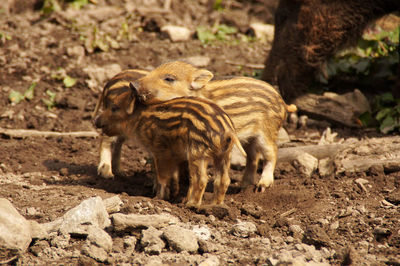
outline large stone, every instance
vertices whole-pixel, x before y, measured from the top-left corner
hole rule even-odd
[[[167,213],[150,215],[132,214],[124,215],[126,214],[116,213],[111,216],[115,232],[116,231],[129,231],[142,228],[148,228],[151,226],[157,229],[168,226],[168,225],[175,224],[179,222],[178,218]]]
[[[87,239],[90,243],[102,248],[106,251],[108,252],[112,249],[113,241],[110,235],[105,231],[95,226],[90,226],[88,230],[88,235]]]
[[[205,260],[200,263],[199,266],[216,266],[220,265],[220,262],[217,256],[211,256],[209,257]]]
[[[211,233],[207,226],[203,226],[195,225],[192,230],[196,235],[198,238],[199,239],[206,240],[210,239],[211,235]]]
[[[239,221],[237,224],[233,225],[233,227],[231,231],[232,234],[239,237],[246,238],[257,232],[257,228],[256,225],[250,222]]]
[[[188,28],[179,26],[170,25],[166,25],[161,28],[161,32],[165,33],[173,42],[185,41],[189,40],[191,36],[191,32]]]
[[[103,202],[107,211],[109,214],[116,213],[120,211],[121,207],[123,204],[122,200],[117,195],[103,200]]]
[[[257,22],[253,22],[255,23],[250,24],[250,29],[253,31],[256,38],[260,39],[263,41],[271,42],[273,41],[274,33],[274,25],[269,24],[265,24]]]
[[[28,247],[31,241],[31,226],[29,222],[21,215],[18,212],[14,207],[7,199],[1,198],[0,201],[0,248],[11,249],[16,249],[21,251],[25,251]]]
[[[318,170],[321,177],[324,177],[329,176],[333,174],[335,169],[334,167],[334,163],[332,159],[330,158],[325,158],[320,160],[319,159],[318,166]]]
[[[93,197],[86,200],[63,215],[59,231],[65,233],[75,233],[76,229],[83,225],[91,225],[96,226],[102,229],[111,225],[110,218],[109,220],[108,214],[101,198],[99,196]]]
[[[81,253],[90,257],[94,259],[99,262],[104,262],[107,260],[108,256],[107,252],[102,248],[95,245],[92,245],[87,242],[82,246],[82,248]]]
[[[298,155],[294,161],[294,166],[303,174],[307,177],[311,177],[311,176],[318,166],[318,159],[307,153],[303,153],[305,154]]]
[[[193,56],[185,58],[183,59],[187,62],[195,66],[196,67],[204,67],[208,66],[211,60],[209,57],[205,56],[200,56],[200,55],[198,56]]]
[[[45,229],[44,229],[42,225],[37,222],[33,220],[29,220],[30,225],[31,229],[31,235],[32,239],[44,239],[47,237],[47,233]]]
[[[351,127],[360,127],[360,125],[357,121],[359,116],[365,112],[370,110],[371,108],[367,99],[358,89],[351,92],[341,95],[331,92],[327,92],[322,95],[310,94],[306,94],[296,99],[294,103],[300,111],[302,111],[310,116],[322,119],[326,119],[335,123]]]
[[[160,254],[165,245],[164,241],[161,238],[163,232],[154,228],[155,227],[149,227],[148,229],[143,231],[142,233],[142,237],[140,242],[142,247],[143,247],[145,252],[151,255],[156,255]]]
[[[196,234],[192,231],[178,226],[176,225],[172,225],[163,229],[163,234],[164,238],[168,241],[169,245],[175,250],[179,252],[186,251],[190,253],[196,253],[199,247],[197,238]]]
[[[106,81],[112,78],[113,76],[122,71],[121,67],[117,64],[110,64],[108,65],[100,66],[94,65],[90,65],[86,66],[83,70],[89,77],[90,78],[86,80],[86,82],[91,90],[95,91],[99,91],[99,89],[102,89]]]
[[[305,230],[303,242],[307,244],[312,245],[319,249],[319,248],[324,247],[330,247],[331,245],[331,241],[325,230],[320,227],[317,225],[312,225],[308,227],[307,226],[306,232]]]
[[[279,145],[283,144],[288,143],[291,141],[289,135],[286,130],[285,130],[282,126],[278,132],[278,136],[277,143]]]

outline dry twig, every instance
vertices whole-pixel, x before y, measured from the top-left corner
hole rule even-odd
[[[0,134],[12,138],[16,138],[37,137],[67,137],[65,136],[72,137],[78,137],[95,138],[99,136],[99,133],[98,133],[94,131],[87,131],[65,132],[43,131],[34,130],[20,129],[10,129],[0,128]]]

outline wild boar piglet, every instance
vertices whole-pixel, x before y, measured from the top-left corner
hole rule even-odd
[[[238,139],[232,122],[228,116],[220,107],[208,100],[194,97],[182,97],[149,105],[145,105],[141,103],[134,86],[131,82],[128,87],[123,87],[118,91],[110,91],[103,96],[103,111],[95,120],[96,127],[102,129],[103,133],[109,136],[120,136],[134,139],[136,143],[140,144],[153,155],[159,188],[157,192],[157,197],[164,199],[177,195],[179,191],[179,168],[182,163],[188,161],[190,183],[186,198],[186,204],[190,206],[200,206],[206,185],[208,181],[207,167],[210,162],[214,167],[214,195],[212,204],[222,204],[230,181],[229,175],[230,159],[232,147],[236,144],[245,156],[245,152]]]
[[[227,113],[234,123],[239,139],[247,154],[245,171],[242,180],[242,188],[251,185],[256,185],[257,190],[262,192],[274,182],[273,174],[277,159],[277,139],[278,133],[286,117],[287,112],[294,112],[297,108],[293,105],[286,105],[279,93],[272,86],[265,82],[253,78],[243,77],[235,77],[212,81],[213,75],[209,70],[196,68],[192,65],[182,61],[172,61],[158,67],[145,76],[139,79],[135,84],[141,101],[146,104],[151,104],[183,96],[194,96],[209,99],[218,105]],[[261,177],[258,181],[257,168],[260,158],[265,160]]]
[[[100,161],[98,165],[97,171],[100,176],[104,178],[113,178],[115,174],[121,174],[120,164],[121,152],[122,146],[125,141],[124,136],[118,136],[110,137],[104,134],[101,136],[99,153],[100,155]],[[141,77],[149,73],[148,71],[136,69],[129,69],[121,72],[116,75],[107,82],[93,112],[92,117],[94,118],[97,114],[101,106],[103,101],[104,95],[120,92],[121,89],[129,87],[129,83],[137,81]]]

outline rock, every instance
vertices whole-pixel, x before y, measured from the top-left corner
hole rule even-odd
[[[376,241],[380,242],[381,240],[389,237],[392,233],[390,230],[390,229],[380,227],[376,227],[375,229],[374,227],[373,233],[375,237]]]
[[[45,249],[49,248],[50,246],[48,242],[49,241],[41,240],[40,241],[36,241],[31,247],[30,245],[29,251],[33,254],[38,257],[40,257]]]
[[[300,128],[305,128],[307,127],[307,123],[309,119],[308,116],[304,115],[302,115],[299,117],[298,124]]]
[[[289,229],[293,236],[293,237],[298,238],[300,238],[300,240],[303,236],[304,232],[300,226],[301,225],[292,224],[290,226],[289,224]]]
[[[158,230],[153,227],[150,227],[146,230],[142,231],[142,236],[140,241],[141,245],[144,249],[145,253],[147,253],[151,255],[159,255],[164,247],[165,247],[165,244],[161,237],[163,233],[162,231]]]
[[[351,143],[339,153],[336,154],[334,159],[336,168],[336,174],[344,172],[350,173],[355,172],[368,172],[371,167],[375,167],[384,168],[383,172],[396,172],[400,167],[400,153],[393,152],[399,150],[400,150],[400,145],[399,136],[389,136],[391,137],[369,138],[357,142]]]
[[[105,231],[95,226],[90,226],[88,231],[88,235],[87,239],[90,243],[102,248],[106,251],[108,252],[112,249],[113,241],[110,235]]]
[[[286,130],[285,130],[282,126],[278,132],[278,136],[277,143],[279,145],[281,145],[285,143],[289,143],[291,141],[289,136]]]
[[[369,181],[365,179],[361,178],[358,178],[355,180],[354,181],[363,191],[368,193],[368,191],[366,187],[364,186],[369,183]]]
[[[358,89],[351,92],[341,95],[331,92],[327,92],[322,95],[310,94],[306,94],[297,98],[294,102],[298,109],[306,113],[310,116],[316,116],[314,117],[324,118],[337,124],[345,125],[346,126],[359,128],[361,126],[358,122],[358,116],[367,111],[370,111],[371,108],[367,99]]]
[[[66,108],[73,109],[83,110],[87,104],[86,105],[86,100],[81,98],[70,95],[57,94],[54,100],[58,107],[62,108]],[[67,168],[63,168],[60,170],[60,174],[65,175],[65,169]],[[61,171],[62,170],[64,171],[62,174]]]
[[[50,244],[52,247],[64,249],[68,247],[69,245],[70,238],[69,234],[59,234],[56,232],[54,232],[49,235],[49,240]]]
[[[329,176],[333,174],[335,169],[334,168],[334,163],[332,159],[330,158],[325,158],[318,161],[318,170],[321,177],[325,177]]]
[[[28,247],[31,241],[31,224],[21,215],[18,212],[10,202],[6,199],[0,197],[0,247],[7,249],[16,249],[21,251],[25,251]]]
[[[195,66],[196,67],[204,67],[208,66],[211,60],[209,57],[205,56],[192,56],[184,59],[184,61],[185,61]]]
[[[319,249],[321,247],[330,247],[330,243],[331,241],[329,237],[325,231],[320,227],[317,225],[312,225],[307,228],[304,234],[304,237],[303,242],[307,244],[312,245]]]
[[[128,231],[133,230],[139,228],[148,228],[151,226],[157,229],[168,226],[168,225],[175,224],[179,222],[178,218],[167,213],[150,215],[132,214],[124,215],[126,214],[116,213],[111,216],[115,232],[116,231]]]
[[[295,167],[303,174],[307,177],[311,177],[311,176],[318,166],[318,159],[307,153],[303,153],[305,154],[298,155],[294,161],[294,167]]]
[[[246,238],[250,237],[251,235],[256,233],[257,232],[257,228],[256,225],[250,222],[247,222],[239,221],[237,224],[233,225],[233,227],[231,231],[232,234],[239,237]]]
[[[240,209],[241,213],[245,215],[250,215],[257,219],[259,219],[261,217],[262,213],[262,209],[257,206],[256,206],[253,204],[243,204],[241,208]]]
[[[211,237],[211,233],[207,226],[203,226],[195,225],[192,230],[196,235],[198,239],[207,240]]]
[[[395,205],[400,205],[400,188],[397,188],[397,189],[389,193],[389,194],[386,198],[385,196],[385,200]]]
[[[196,253],[199,247],[196,234],[192,231],[187,229],[185,229],[176,225],[172,225],[163,229],[163,236],[168,242],[170,246],[171,247],[178,252],[186,251],[190,253]]]
[[[173,42],[185,41],[189,40],[191,36],[191,32],[188,28],[179,26],[170,25],[166,25],[162,27],[161,28],[161,32],[165,33]]]
[[[82,63],[82,60],[85,55],[85,48],[83,46],[79,45],[75,45],[75,46],[67,48],[67,55],[71,57],[75,57],[76,59],[76,63],[78,64]]]
[[[33,220],[29,220],[31,232],[31,236],[33,240],[37,240],[37,239],[41,240],[46,238],[47,237],[47,233],[45,229],[42,226],[42,225],[37,222]]]
[[[199,251],[202,253],[210,253],[218,251],[218,246],[213,243],[212,242],[201,239],[198,240],[199,247]]]
[[[98,196],[87,199],[77,206],[67,212],[62,218],[62,222],[59,228],[60,232],[67,233],[75,233],[78,228],[78,233],[80,233],[79,227],[82,225],[91,225],[96,226],[102,229],[111,225],[110,219],[108,218],[108,214],[101,198]]]
[[[94,259],[99,262],[104,262],[107,260],[108,256],[107,252],[102,248],[95,245],[92,245],[87,242],[82,246],[82,248],[81,253],[90,257]]]
[[[329,228],[332,230],[335,230],[339,228],[339,221],[338,220],[330,224]]]
[[[121,67],[117,64],[112,64],[101,66],[102,67],[92,64],[94,65],[89,65],[84,68],[83,70],[89,77],[89,79],[85,81],[88,85],[91,90],[95,91],[101,91],[106,81],[110,79],[117,74],[122,71]]]
[[[219,260],[217,256],[211,256],[209,257],[205,260],[198,264],[200,266],[216,266],[220,265],[220,264]]]
[[[134,252],[136,245],[137,241],[136,237],[132,236],[126,236],[123,240],[123,245],[126,250],[126,252],[131,253],[129,252]]]
[[[253,31],[256,38],[260,39],[263,41],[271,42],[273,41],[274,33],[274,25],[261,23],[256,22],[251,24],[250,25],[250,29]]]
[[[343,248],[341,252],[338,255],[338,256],[341,261],[341,265],[360,265],[361,263],[359,255],[355,250],[353,247],[345,247],[347,248]]]
[[[114,213],[119,212],[123,204],[122,200],[117,195],[103,200],[103,203],[108,213],[110,214]]]
[[[332,132],[330,127],[327,127],[322,134],[322,135],[318,143],[318,145],[325,145],[337,143],[341,143],[345,140],[344,139],[336,140],[338,133],[334,132]]]
[[[55,220],[50,222],[41,224],[42,228],[46,231],[47,234],[58,231],[60,227],[63,222],[63,219],[61,218],[59,218]]]

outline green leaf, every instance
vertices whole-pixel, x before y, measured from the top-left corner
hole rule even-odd
[[[392,111],[392,109],[390,108],[385,108],[381,109],[378,113],[377,112],[376,119],[380,121],[389,115]]]
[[[49,90],[46,90],[46,93],[49,97],[49,99],[42,99],[43,103],[46,105],[49,110],[51,110],[55,105],[55,100],[54,102],[56,95],[56,93]]]
[[[76,83],[76,79],[73,78],[67,75],[66,76],[63,80],[64,86],[68,88],[74,86]]]
[[[54,100],[56,96],[56,93],[49,90],[46,90],[46,94],[50,97],[51,100]]]
[[[49,14],[55,11],[59,11],[61,10],[61,6],[57,0],[45,0],[43,3],[42,9],[41,10],[43,14]]]
[[[217,27],[217,28],[219,32],[227,34],[232,34],[237,32],[237,28],[223,24],[222,24]]]
[[[223,9],[222,6],[222,1],[224,0],[215,0],[213,5],[213,9],[218,11]]]
[[[84,6],[88,4],[88,0],[75,0],[69,4],[76,9],[80,10],[78,9],[80,9]]]
[[[24,98],[28,100],[32,100],[34,96],[34,88],[36,87],[37,83],[35,83],[35,82],[31,84],[29,88],[25,91],[24,96]]]
[[[204,44],[207,44],[211,42],[216,40],[216,36],[211,32],[211,30],[204,26],[201,26],[197,27],[196,31],[198,39]]]
[[[9,99],[12,103],[17,104],[23,100],[24,98],[24,97],[20,92],[13,90],[12,89],[9,95]]]
[[[391,116],[387,116],[382,122],[380,126],[380,131],[385,134],[386,134],[394,129],[396,125],[395,122],[394,118]]]
[[[393,95],[389,92],[387,93],[385,93],[380,96],[381,101],[388,103],[394,102],[395,101]]]

